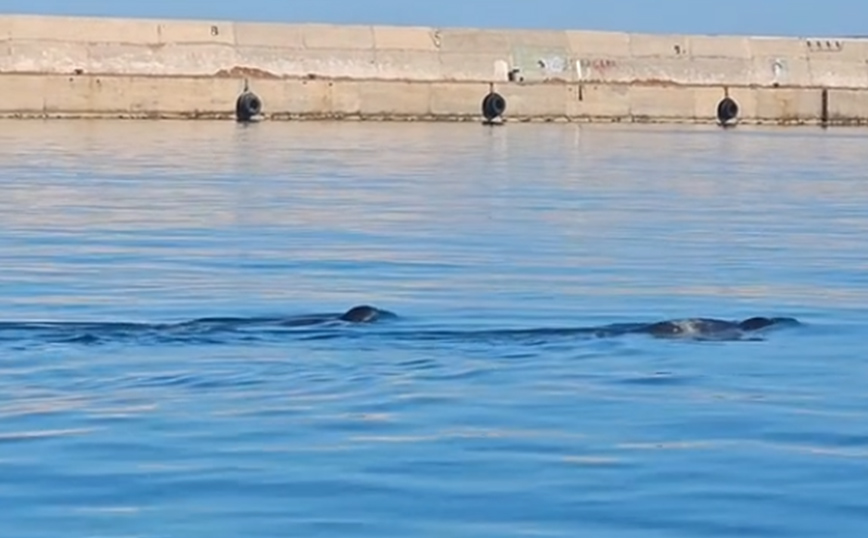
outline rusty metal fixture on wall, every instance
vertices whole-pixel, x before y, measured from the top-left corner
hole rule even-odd
[[[826,87],[821,90],[821,115],[820,119],[821,123],[821,126],[825,128],[828,127],[830,119],[829,108],[829,91]]]

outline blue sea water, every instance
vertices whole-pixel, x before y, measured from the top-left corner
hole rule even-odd
[[[230,122],[2,121],[0,130],[0,537],[21,538],[211,538],[219,536],[393,537],[862,537],[868,528],[868,364],[864,333],[868,324],[868,191],[865,131],[803,128],[509,124],[500,128],[449,124],[265,123],[244,127]],[[701,316],[737,319],[756,315],[795,316],[805,324],[755,341],[667,340],[638,334],[610,338],[541,330]],[[253,324],[188,331],[166,329],[200,317],[245,319],[341,312],[356,304],[372,304],[400,315],[389,323],[285,330]]]

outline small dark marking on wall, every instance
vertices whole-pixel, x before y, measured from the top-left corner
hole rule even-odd
[[[602,71],[616,66],[616,62],[614,60],[606,59],[597,59],[593,60],[581,60],[582,67]]]
[[[821,91],[821,115],[820,120],[823,127],[828,127],[829,121],[829,93],[827,88],[823,88]]]
[[[808,39],[806,43],[809,50],[815,52],[835,52],[843,50],[844,44],[841,40],[824,40],[816,39],[812,40]]]
[[[210,28],[210,31],[212,36],[216,36],[219,34],[219,30],[218,26],[214,25],[213,24]]]

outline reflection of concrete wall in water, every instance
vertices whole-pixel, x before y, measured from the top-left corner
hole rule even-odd
[[[30,116],[83,115],[165,117],[232,117],[236,97],[246,76],[262,100],[267,118],[478,119],[482,97],[493,87],[507,99],[507,118],[624,121],[714,121],[718,104],[726,94],[738,102],[741,121],[810,122],[825,118],[833,122],[857,122],[868,118],[868,39],[847,39],[625,34],[620,32],[445,29],[418,27],[288,25],[214,21],[172,21],[24,16],[0,16],[0,73],[0,114]]]

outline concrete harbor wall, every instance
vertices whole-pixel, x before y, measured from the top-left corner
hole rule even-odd
[[[154,20],[0,15],[0,117],[87,117],[234,118],[236,101],[245,84],[260,98],[265,119],[481,120],[481,101],[492,90],[506,99],[505,121],[588,121],[715,122],[720,101],[728,96],[737,103],[739,122],[868,124],[868,40],[818,37],[800,38],[631,34],[614,32],[495,30],[447,28],[248,23],[220,21]]]

